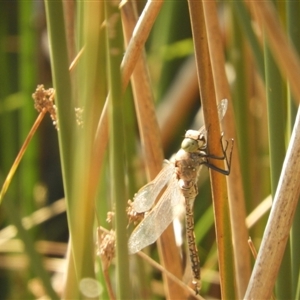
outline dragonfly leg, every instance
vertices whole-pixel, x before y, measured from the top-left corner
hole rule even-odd
[[[207,160],[203,162],[203,164],[212,169],[225,175],[229,175],[230,174],[231,166],[232,153],[233,149],[234,141],[235,140],[231,139],[231,147],[229,156],[229,160],[227,154],[228,144],[229,144],[227,140],[226,141],[226,145],[224,148],[223,141],[223,135],[222,133],[220,140],[223,156],[217,156],[210,154],[203,155],[203,157],[207,158]],[[217,167],[208,160],[210,159],[225,160],[226,162],[226,169],[224,169]]]

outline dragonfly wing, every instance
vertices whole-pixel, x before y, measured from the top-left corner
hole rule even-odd
[[[219,120],[220,122],[223,118],[227,110],[228,104],[228,100],[226,99],[222,99],[218,105],[218,114]]]
[[[147,184],[138,191],[134,198],[133,207],[133,208],[136,212],[141,213],[147,211],[149,211],[153,205],[157,197],[165,185],[167,184],[175,170],[175,168],[174,164],[170,163],[168,163],[160,172],[156,177],[154,180]]]
[[[139,251],[145,247],[155,242],[167,227],[173,220],[176,215],[177,210],[180,202],[183,197],[179,189],[177,180],[174,175],[173,180],[166,190],[162,196],[160,200],[151,211],[147,214],[145,218],[135,229],[132,233],[128,241],[129,253],[133,254]]]
[[[228,100],[226,99],[222,99],[218,105],[217,109],[218,111],[219,122],[221,122],[227,110],[228,104]],[[206,137],[206,130],[205,126],[202,126],[199,130],[199,135],[204,134]]]

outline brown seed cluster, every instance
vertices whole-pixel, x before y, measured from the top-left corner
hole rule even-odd
[[[139,213],[134,210],[133,206],[133,202],[130,200],[128,200],[127,205],[128,203],[126,210],[127,216],[129,220],[129,224],[132,223],[135,225],[143,220],[145,216],[145,213]]]
[[[114,216],[115,218],[115,213],[111,211],[107,212],[107,215],[106,222],[111,223],[112,223]]]
[[[99,227],[98,229],[98,248],[97,255],[101,258],[103,271],[104,270],[106,270],[110,266],[111,262],[115,255],[115,247],[116,239],[114,230],[110,230],[109,232],[103,232]]]
[[[43,111],[48,111],[53,122],[53,125],[58,129],[57,109],[54,103],[55,95],[55,91],[52,87],[46,90],[44,89],[44,85],[38,85],[35,92],[32,95],[32,96],[34,100],[34,106],[37,111],[41,113]]]

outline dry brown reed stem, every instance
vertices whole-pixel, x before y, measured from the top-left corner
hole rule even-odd
[[[212,75],[211,65],[208,47],[204,14],[202,2],[198,1],[189,0],[189,6],[194,42],[197,67],[198,71],[198,78],[206,128],[208,128],[208,141],[209,153],[222,157],[220,142],[220,135],[221,137],[216,104],[215,90]],[[235,298],[233,286],[235,281],[234,270],[234,262],[232,249],[227,242],[231,243],[231,230],[229,212],[229,208],[227,196],[226,180],[223,174],[210,170],[211,183],[212,189],[214,208],[216,233],[218,249],[219,265],[222,298]],[[216,160],[215,165],[220,168],[224,168],[224,163]],[[230,274],[225,274],[225,270],[230,270]]]
[[[255,261],[257,258],[257,251],[252,241],[251,237],[249,237],[248,240],[248,244],[254,259]],[[272,293],[271,300],[275,300],[276,299],[273,293],[272,291]]]
[[[257,256],[257,251],[252,241],[251,237],[249,237],[248,240],[248,244],[254,259],[256,260]]]
[[[147,19],[149,17],[155,19],[159,11],[159,7],[156,1],[151,2],[145,7],[152,12],[150,13],[144,13],[142,17],[139,18],[140,27],[144,29],[135,33],[135,38],[129,42],[135,45],[128,46],[131,51],[127,50],[125,56],[121,64],[122,82],[122,86],[124,92],[130,79],[131,74],[133,71],[138,53],[141,53],[145,42],[145,37],[148,37],[150,31],[152,27],[154,20],[149,22]],[[98,178],[106,150],[108,139],[108,101],[110,96],[108,94],[99,120],[96,132],[93,150],[92,157],[93,164],[91,170],[91,174],[93,178]],[[90,186],[90,188],[96,190],[98,185],[94,184],[96,185]],[[148,27],[144,25],[146,23]],[[95,193],[91,193],[92,195]]]
[[[164,158],[161,146],[160,133],[156,117],[154,103],[154,96],[153,96],[148,68],[146,62],[144,50],[135,58],[135,67],[131,76],[131,80],[133,89],[136,112],[143,148],[147,173],[147,178],[149,181],[154,179],[162,167],[162,162]],[[126,2],[126,4],[122,6],[121,13],[122,13],[123,29],[126,43],[128,44],[131,40],[131,39],[138,17],[132,2]]]
[[[4,196],[17,169],[22,158],[30,142],[41,122],[47,112],[49,112],[50,116],[53,121],[53,124],[58,128],[57,116],[56,111],[56,107],[54,103],[55,93],[54,89],[50,88],[50,89],[45,90],[43,85],[38,85],[35,92],[32,96],[34,100],[34,105],[35,109],[39,112],[39,114],[35,122],[29,132],[15,160],[3,184],[0,194],[0,204]]]
[[[137,60],[141,54],[145,43],[149,35],[151,29],[163,3],[163,0],[148,0],[142,13],[137,21],[129,43],[124,56],[123,60],[121,64],[121,68],[123,76],[123,88],[125,89],[127,86],[131,75],[135,66]],[[127,2],[124,2],[126,6]]]
[[[139,19],[140,28],[144,30],[136,30],[134,33],[134,37],[130,42],[122,63],[122,75],[123,89],[125,89],[138,57],[142,51],[146,39],[150,31],[152,25],[159,11],[161,4],[157,5],[162,1],[150,1],[145,8],[152,13],[144,13]],[[96,176],[99,171],[102,164],[108,138],[108,123],[107,108],[109,96],[108,96],[99,121],[95,140],[93,160],[94,164],[93,173]],[[153,148],[155,150],[152,154],[150,150],[151,159],[147,161],[155,166],[149,170],[151,177],[153,179],[161,167],[162,159],[162,153],[157,156],[157,151],[161,151],[161,147],[159,144],[159,148]],[[175,296],[178,297],[181,293],[176,290],[178,289],[171,284],[170,290],[172,294],[178,292]],[[179,260],[177,259],[170,262],[166,268],[171,269],[176,265],[174,262]],[[165,249],[173,249],[171,245],[170,239],[169,237]],[[173,233],[167,233],[172,239]],[[153,19],[147,22],[147,18]],[[157,145],[157,141],[151,145]],[[176,253],[177,249],[171,252]],[[168,284],[171,281],[167,280]],[[151,122],[147,124],[150,126]],[[160,165],[158,168],[158,161]],[[142,24],[148,24],[146,26]],[[132,42],[134,45],[130,45]],[[151,129],[150,131],[155,132]]]
[[[300,87],[299,83],[300,73],[300,65],[299,58],[293,46],[288,40],[280,23],[276,12],[271,1],[246,1],[245,3],[253,9],[249,10],[255,20],[256,15],[256,11],[259,18],[260,23],[262,23],[269,41],[271,50],[281,71],[286,77],[291,87],[292,92],[296,101],[297,106],[300,102]]]
[[[141,30],[135,30],[134,35],[131,41],[130,41],[121,65],[122,79],[122,87],[124,91],[128,84],[136,62],[137,57],[141,54],[146,40],[149,34],[153,24],[159,12],[161,5],[162,1],[149,1],[144,9],[150,12],[143,12],[139,19],[138,25]],[[95,140],[93,155],[93,169],[92,171],[95,177],[98,178],[97,174],[99,174],[106,149],[106,147],[108,140],[108,103],[109,95],[108,95],[99,120],[96,133]]]
[[[238,294],[240,300],[245,292],[248,284],[251,272],[250,257],[247,243],[248,233],[245,222],[246,214],[245,201],[239,159],[239,155],[237,147],[237,143],[235,143],[230,176],[227,177],[227,181],[229,190],[229,198],[233,237],[235,249],[236,273]],[[230,90],[225,71],[225,62],[223,48],[222,38],[218,22],[217,9],[215,1],[203,1],[203,5],[207,31],[209,51],[211,60],[213,77],[216,95],[216,99],[219,101],[225,97],[229,100],[227,112],[223,122],[226,136],[237,140],[234,119],[233,107],[230,94]]]
[[[111,300],[115,300],[116,298],[114,294],[113,288],[111,284],[110,276],[109,271],[110,270],[106,269],[102,271],[104,272],[103,273],[104,279],[107,285],[107,290],[109,295],[109,299]]]
[[[293,221],[294,214],[297,206],[300,192],[300,111],[299,108],[288,148],[281,173],[268,221],[250,280],[244,299],[270,299],[272,292],[280,266]]]
[[[131,78],[137,117],[144,154],[148,181],[153,180],[162,167],[163,153],[161,144],[160,133],[155,113],[154,100],[151,86],[149,73],[144,52],[137,57],[136,65]],[[179,278],[182,279],[182,272],[181,261],[178,249],[175,242],[174,234],[172,224],[167,229],[161,236],[158,243],[158,247],[162,263],[165,268]],[[137,14],[132,2],[127,2],[121,9],[125,39],[127,42],[130,40],[137,21]],[[167,299],[184,298],[186,293],[163,273]]]
[[[83,53],[85,48],[83,47],[74,58],[69,67],[69,71],[72,71],[75,67],[77,64]]]
[[[41,122],[45,115],[47,111],[46,109],[43,109],[38,116],[35,122],[27,136],[15,160],[3,184],[0,194],[0,205],[6,192],[14,175],[19,164],[30,142]]]
[[[106,283],[106,287],[109,295],[109,299],[111,300],[115,300],[116,299],[112,285],[109,272],[109,267],[115,255],[115,234],[113,230],[109,231],[105,229],[102,227],[98,227],[97,232],[98,236],[97,243],[98,245],[97,254],[100,258],[102,263],[101,263],[104,279]]]

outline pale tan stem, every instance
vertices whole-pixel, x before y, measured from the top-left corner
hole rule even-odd
[[[15,173],[24,154],[32,138],[40,124],[45,115],[48,109],[44,108],[43,108],[32,127],[25,140],[13,164],[3,184],[0,194],[0,205],[6,192]]]

